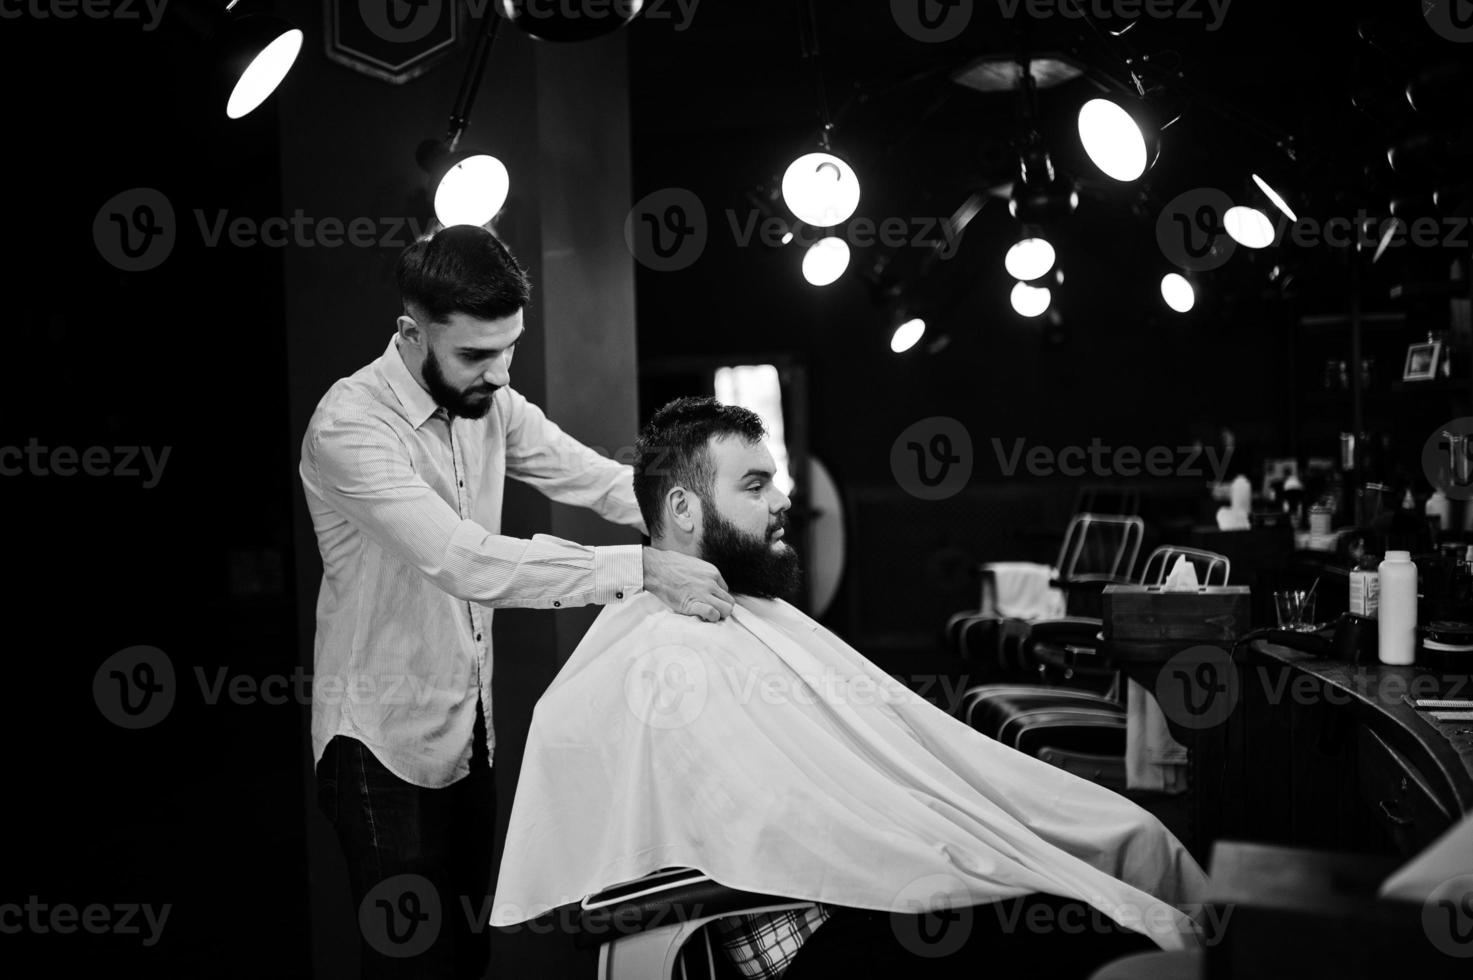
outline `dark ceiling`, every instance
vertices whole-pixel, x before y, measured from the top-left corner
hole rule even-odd
[[[1215,9],[1205,0],[1050,0],[1046,3],[950,0],[967,27],[944,44],[918,40],[902,26],[908,6],[926,5],[938,18],[947,7],[934,0],[817,0],[812,7],[818,66],[804,58],[803,1],[700,2],[686,18],[671,0],[663,0],[632,26],[636,146],[659,155],[716,144],[744,159],[752,186],[769,179],[820,132],[818,75],[836,127],[835,140],[865,178],[866,212],[951,214],[970,192],[1004,187],[1017,176],[1016,140],[1027,130],[1017,92],[982,94],[953,82],[952,74],[982,56],[1015,61],[1020,52],[1061,55],[1082,69],[1082,76],[1040,94],[1038,124],[1061,172],[1080,181],[1081,213],[1104,208],[1113,221],[1131,215],[1148,226],[1164,202],[1187,188],[1210,186],[1236,192],[1250,171],[1271,159],[1289,163],[1274,144],[1293,146],[1289,189],[1305,214],[1384,214],[1394,185],[1385,154],[1393,140],[1427,123],[1413,113],[1402,92],[1414,72],[1443,61],[1469,61],[1473,45],[1452,43],[1432,29],[1417,0],[1335,3],[1231,0]],[[1160,163],[1145,179],[1125,189],[1098,175],[1079,157],[1071,123],[1084,96],[1128,82],[1127,57],[1132,59],[1153,103],[1179,118],[1164,134]],[[1133,9],[1170,10],[1172,17],[1109,17],[1102,14]],[[1309,263],[1329,256],[1321,250],[1296,258]],[[1086,18],[1062,16],[1079,3]],[[1429,198],[1433,184],[1413,188]]]

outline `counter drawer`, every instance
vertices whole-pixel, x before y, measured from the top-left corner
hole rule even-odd
[[[1409,761],[1369,728],[1360,727],[1358,737],[1357,768],[1360,797],[1403,854],[1410,855],[1419,852],[1451,826],[1453,820],[1442,806],[1425,778]]]

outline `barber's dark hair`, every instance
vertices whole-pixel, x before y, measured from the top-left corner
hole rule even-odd
[[[503,320],[528,305],[531,287],[525,270],[493,233],[481,226],[450,226],[407,247],[398,260],[396,277],[405,313],[412,316],[411,306],[437,324],[447,323],[452,315],[459,313],[483,320]]]
[[[737,436],[749,443],[762,442],[766,430],[759,416],[743,407],[723,405],[710,397],[701,398],[685,397],[668,403],[653,415],[637,440],[634,467],[635,495],[650,535],[653,539],[662,533],[663,502],[669,491],[678,485],[698,495],[704,505],[709,506],[715,478],[715,469],[707,446],[713,437]]]

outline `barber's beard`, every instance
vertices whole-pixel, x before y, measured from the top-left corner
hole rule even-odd
[[[423,367],[423,374],[427,389],[436,404],[444,408],[451,416],[474,420],[480,419],[489,414],[494,398],[482,396],[474,399],[465,392],[454,389],[446,380],[442,369],[433,349],[429,349]]]
[[[766,538],[757,538],[740,530],[717,514],[714,506],[703,502],[701,557],[717,567],[731,593],[769,599],[778,598],[790,601],[796,597],[802,584],[802,567],[798,554],[789,545],[775,551],[771,534],[787,523],[770,528]]]

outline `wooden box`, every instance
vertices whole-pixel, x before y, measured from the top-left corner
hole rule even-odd
[[[1250,588],[1242,585],[1202,586],[1193,591],[1163,591],[1159,586],[1109,585],[1103,591],[1103,616],[1106,639],[1112,642],[1170,643],[1175,641],[1232,643],[1251,628]]]

